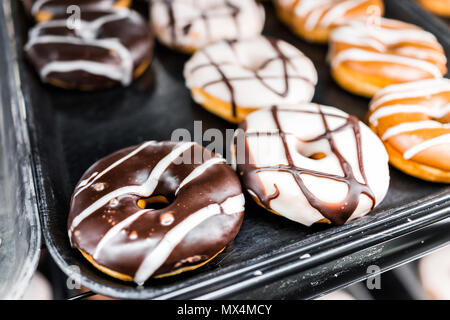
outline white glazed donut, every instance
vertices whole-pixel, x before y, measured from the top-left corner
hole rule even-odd
[[[180,50],[187,53],[191,53],[207,44],[222,40],[240,39],[252,37],[260,34],[263,28],[265,17],[264,8],[254,0],[153,0],[151,11],[151,19],[157,38],[164,44],[172,48]]]
[[[374,20],[353,19],[346,25],[334,29],[330,37],[330,45],[329,58],[331,66],[331,72],[335,80],[344,88],[353,93],[368,97],[372,97],[376,92],[388,85],[433,78],[441,78],[446,72],[446,57],[442,47],[434,35],[414,25],[397,20],[378,18]]]
[[[241,125],[242,130],[237,131],[232,149],[236,168],[241,177],[246,188],[258,204],[279,215],[308,226],[317,222],[329,222],[340,225],[366,214],[382,201],[388,189],[389,181],[388,155],[381,141],[369,128],[355,117],[335,108],[311,103],[292,106],[286,106],[267,108],[251,113]]]
[[[187,87],[190,88],[193,99],[211,112],[229,121],[237,123],[241,122],[247,114],[261,108],[283,103],[288,104],[308,102],[312,99],[317,81],[317,73],[311,60],[295,47],[281,40],[259,36],[254,38],[238,41],[223,41],[207,46],[195,53],[185,65],[184,72]]]
[[[446,246],[438,251],[431,253],[420,260],[419,265],[419,273],[421,282],[426,292],[431,299],[442,300],[450,300],[450,246]]]

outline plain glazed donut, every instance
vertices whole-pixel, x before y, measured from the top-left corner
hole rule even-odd
[[[72,246],[80,250],[85,257],[98,269],[116,278],[141,284],[151,277],[162,277],[176,274],[199,267],[213,258],[234,239],[242,223],[244,208],[244,198],[239,180],[232,168],[227,165],[224,159],[195,143],[158,142],[150,141],[137,146],[120,150],[99,161],[86,171],[74,190],[68,222],[68,231]]]
[[[403,84],[389,86],[378,92],[371,102],[368,120],[371,128],[383,141],[388,152],[391,164],[410,175],[429,181],[450,183],[450,79],[437,79],[425,80]]]
[[[232,40],[248,38],[259,35],[263,29],[265,17],[264,8],[254,0],[153,0],[151,8],[151,14],[153,27],[158,40],[167,46],[187,53],[191,53],[208,44],[221,40]]]
[[[297,103],[310,101],[314,94],[315,86],[317,82],[317,74],[313,64],[303,53],[293,46],[281,40],[260,36],[255,38],[238,41],[223,41],[207,46],[195,53],[185,65],[184,72],[187,87],[191,90],[191,94],[194,100],[209,111],[231,122],[239,123],[251,112],[260,108],[282,103]]]
[[[367,97],[371,97],[379,90],[387,85],[433,78],[441,78],[446,72],[446,57],[442,47],[437,41],[434,35],[416,26],[399,21],[381,18],[377,21],[353,20],[346,25],[337,28],[331,33],[329,57],[332,74],[337,83],[350,92]]]
[[[28,13],[38,22],[42,22],[66,15],[69,7],[76,4],[80,9],[81,13],[91,11],[107,11],[116,8],[128,8],[130,5],[132,0],[75,0],[77,1],[69,0],[23,0],[24,5]]]
[[[418,267],[420,280],[425,291],[430,299],[439,300],[450,300],[450,246],[446,246],[420,259]]]
[[[419,3],[426,9],[430,11],[435,14],[446,17],[450,17],[450,0],[418,0]]]
[[[329,35],[332,29],[350,19],[358,17],[379,17],[383,14],[384,8],[382,0],[275,0],[278,15],[282,21],[292,29],[292,31],[308,41],[324,43],[328,41]]]
[[[68,28],[66,18],[51,20],[37,24],[29,33],[29,38],[25,48],[25,52],[28,59],[38,72],[42,80],[56,86],[69,89],[92,90],[110,87],[121,83],[125,86],[130,84],[132,80],[142,74],[150,64],[153,47],[153,37],[146,21],[136,12],[126,9],[118,9],[113,11],[91,12],[82,13],[79,28],[72,30]]]
[[[382,143],[374,133],[356,118],[336,108],[314,104],[301,104],[303,105],[266,108],[251,113],[241,125],[235,137],[232,152],[236,169],[249,193],[258,204],[272,212],[308,226],[318,222],[325,222],[340,225],[366,214],[382,201],[388,189],[389,179],[388,157]]]

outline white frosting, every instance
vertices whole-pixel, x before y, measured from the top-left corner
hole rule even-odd
[[[302,0],[298,1],[294,0],[277,0],[280,6],[291,7],[297,2],[293,10],[295,15],[305,20],[305,29],[312,30],[319,26],[325,28],[329,27],[334,24],[344,21],[347,13],[351,10],[365,3],[369,2],[369,0]],[[366,14],[368,17],[369,13]]]
[[[440,300],[450,300],[450,246],[447,246],[437,251],[429,254],[420,260],[419,265],[419,272],[421,283],[428,294],[433,295],[429,298]]]
[[[277,113],[281,128],[286,134],[286,141],[295,166],[300,168],[342,177],[343,173],[338,159],[330,149],[330,144],[326,139],[310,142],[302,142],[320,136],[324,133],[324,126],[322,118],[318,112],[318,105],[312,104],[303,104],[294,106],[280,106]],[[287,218],[308,226],[324,218],[320,212],[310,204],[295,180],[292,173],[276,171],[259,171],[257,174],[267,196],[276,193],[275,184],[279,190],[279,195],[270,201],[270,207]],[[377,136],[363,123],[359,122],[363,165],[367,180],[367,184],[375,198],[375,205],[379,204],[386,194],[389,182],[388,156],[383,145]],[[280,135],[271,135],[247,135],[246,139],[255,167],[270,167],[289,164]],[[319,177],[305,173],[300,175],[307,189],[323,202],[330,203],[338,203],[345,199],[348,193],[348,188],[346,183],[327,178]],[[355,136],[351,127],[349,126],[332,134],[336,147],[352,168],[353,173],[358,182],[365,183],[359,168]],[[277,132],[277,127],[271,109],[262,109],[251,114],[246,118],[247,133],[258,132]],[[320,106],[330,130],[334,130],[347,122],[347,114],[333,107]],[[359,203],[349,220],[363,215],[370,211],[372,204],[371,199],[362,193],[359,198]],[[312,159],[307,156],[319,152],[325,153],[326,157],[319,160]],[[302,113],[285,111],[285,109],[309,111],[314,113]],[[337,115],[342,117],[335,117],[331,115]]]
[[[310,59],[295,47],[281,40],[278,40],[278,47],[282,54],[290,60],[285,65],[279,57],[279,53],[265,37],[261,37],[239,41],[231,45],[227,42],[223,41],[210,45],[195,53],[185,65],[184,72],[187,88],[201,88],[209,94],[223,101],[231,103],[233,93],[235,103],[240,107],[260,108],[283,103],[296,103],[310,101],[314,93],[314,87],[317,82],[317,73]],[[220,72],[224,74],[233,88],[231,93]],[[285,77],[285,69],[288,76],[288,88],[286,88]],[[263,81],[257,79],[255,72],[261,77]]]
[[[80,21],[80,28],[75,30],[78,37],[73,36],[39,35],[41,31],[48,28],[61,27],[66,27],[68,20],[50,20],[36,25],[29,33],[29,39],[25,47],[26,52],[32,50],[34,46],[39,44],[54,43],[100,47],[117,53],[120,59],[120,65],[114,66],[110,64],[85,60],[50,61],[40,69],[40,76],[44,82],[47,76],[53,72],[68,72],[78,70],[82,70],[92,74],[99,75],[121,82],[124,86],[131,83],[133,75],[133,59],[129,50],[116,38],[100,39],[96,39],[98,30],[105,24],[125,18],[136,19],[141,19],[137,13],[127,9],[113,10],[110,15],[108,14],[90,22],[86,21]]]
[[[160,41],[170,46],[193,48],[200,48],[207,44],[211,43],[224,39],[242,39],[252,37],[261,33],[264,24],[265,16],[263,7],[253,0],[153,0],[151,10],[151,19],[156,35]],[[173,16],[174,22],[171,22],[171,13]],[[237,13],[233,16],[235,9]]]
[[[444,78],[440,79],[435,79],[425,80],[389,86],[381,90],[375,95],[370,104],[370,110],[373,111],[369,118],[369,122],[376,127],[380,118],[400,113],[421,113],[436,119],[442,118],[450,112],[450,101],[443,101],[441,100],[432,102],[431,98],[435,95],[446,93],[450,94],[450,80]],[[383,135],[382,139],[385,140],[391,137],[404,133],[422,129],[445,129],[441,135],[422,141],[418,139],[416,143],[408,149],[403,152],[403,159],[410,159],[420,152],[437,145],[450,144],[450,124],[432,120],[425,120],[423,121],[413,121],[401,123],[387,129]],[[422,104],[390,104],[390,102],[401,99],[408,99],[410,98],[422,98],[423,100],[430,99],[428,105]]]
[[[345,25],[334,29],[330,37],[331,43],[344,43],[359,47],[358,48],[352,47],[341,51],[331,58],[331,63],[333,67],[337,67],[341,64],[347,61],[363,61],[386,62],[396,63],[425,71],[435,78],[442,78],[441,70],[433,63],[425,60],[426,58],[445,63],[446,59],[441,47],[434,35],[415,26],[395,20],[381,19],[379,26],[370,23],[362,19],[355,19],[350,21]],[[387,49],[391,47],[396,49],[388,53]],[[416,43],[420,45],[411,47],[411,43]]]
[[[232,214],[242,212],[244,209],[245,200],[243,194],[229,198],[220,204],[212,204],[205,207],[190,215],[165,234],[165,235],[154,249],[144,258],[134,277],[134,281],[141,286],[156,270],[158,270],[170,255],[173,250],[186,236],[190,232],[197,226],[211,217],[222,213],[227,214]]]

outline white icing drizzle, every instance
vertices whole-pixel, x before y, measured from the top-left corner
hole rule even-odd
[[[56,43],[86,46],[100,47],[112,51],[117,52],[121,62],[120,66],[115,66],[104,63],[85,60],[55,61],[51,61],[40,69],[40,77],[45,81],[47,75],[53,72],[68,72],[78,70],[82,70],[92,74],[101,75],[120,82],[125,86],[131,83],[133,75],[133,59],[129,50],[116,38],[100,39],[96,39],[98,31],[104,24],[125,18],[136,19],[140,19],[138,15],[130,10],[126,9],[118,9],[109,14],[90,22],[86,21],[81,21],[80,26],[75,32],[79,37],[71,36],[64,36],[48,35],[40,36],[39,32],[43,29],[57,27],[66,27],[67,20],[51,20],[39,24],[29,31],[29,39],[25,47],[26,52],[30,50],[37,44]]]
[[[386,130],[382,137],[382,140],[387,140],[387,139],[400,134],[417,130],[425,129],[440,128],[444,127],[445,128],[450,128],[450,125],[443,124],[437,121],[429,120],[424,120],[426,121],[405,122],[389,128],[390,129]]]
[[[100,241],[97,245],[94,253],[93,256],[94,259],[97,259],[99,254],[101,251],[109,241],[113,239],[117,234],[130,225],[139,218],[143,215],[147,213],[153,211],[149,209],[145,210],[141,210],[131,215],[119,223],[115,225],[105,233]]]
[[[410,148],[404,152],[403,157],[406,159],[410,159],[417,154],[422,151],[434,146],[444,144],[450,144],[450,134],[446,134],[439,136],[425,141]]]
[[[118,166],[127,160],[133,157],[141,151],[148,147],[149,146],[155,144],[155,141],[147,141],[139,146],[131,152],[124,157],[123,157],[112,164],[100,173],[96,172],[90,177],[88,179],[81,181],[80,182],[77,187],[78,191],[74,194],[74,198],[83,191],[88,188],[95,182],[100,178],[110,171]]]
[[[352,20],[346,25],[336,28],[331,34],[330,38],[333,43],[345,43],[360,47],[368,47],[371,49],[361,48],[351,48],[340,51],[331,59],[332,66],[335,67],[346,61],[375,61],[396,63],[409,66],[426,71],[435,78],[442,78],[441,70],[435,64],[423,59],[428,58],[441,62],[446,62],[446,58],[441,51],[441,47],[433,34],[414,26],[399,21],[380,18],[381,23],[380,26],[369,23],[363,19],[356,19]],[[394,46],[397,48],[391,54],[386,51],[389,46]],[[411,47],[410,43],[417,43],[422,46]]]
[[[157,186],[160,177],[171,163],[184,152],[195,144],[191,142],[187,142],[185,143],[181,143],[162,159],[160,161],[153,169],[148,178],[142,185],[122,187],[113,191],[96,201],[76,216],[74,218],[69,229],[69,237],[71,237],[73,230],[85,219],[116,197],[126,194],[134,194],[143,197],[147,197],[151,195]]]
[[[389,101],[401,99],[407,99],[412,98],[425,97],[437,94],[448,91],[450,91],[450,80],[445,78],[440,79],[434,79],[417,81],[400,84],[391,85],[382,89],[375,95],[370,104],[370,109],[373,110],[379,106]]]
[[[244,197],[241,193],[239,196],[231,197],[219,204],[212,204],[195,212],[167,232],[163,238],[153,250],[145,257],[134,276],[134,281],[141,286],[155,271],[157,271],[170,255],[173,250],[186,236],[186,235],[196,227],[209,218],[220,214],[223,212],[225,214],[232,214],[242,212],[244,209],[244,205],[245,201]]]
[[[218,158],[213,158],[208,160],[199,166],[194,169],[180,184],[176,191],[175,190],[175,195],[177,195],[180,190],[186,185],[204,173],[207,169],[216,164],[222,164],[226,162],[225,159],[217,157]]]
[[[396,63],[413,67],[426,71],[436,78],[440,78],[442,76],[440,71],[438,67],[433,64],[429,62],[412,58],[389,54],[380,53],[361,49],[351,48],[353,49],[344,50],[338,53],[332,60],[332,66],[336,67],[343,62],[351,60],[352,61],[368,61],[383,62]]]
[[[440,119],[450,112],[450,103],[435,102],[428,105],[421,104],[403,104],[383,105],[395,100],[415,98],[432,99],[434,95],[446,93],[450,93],[450,80],[443,78],[441,79],[432,79],[388,86],[377,93],[370,104],[370,110],[373,111],[369,118],[369,122],[374,126],[377,126],[380,118],[400,113],[419,113],[427,115],[435,119]],[[450,124],[432,120],[426,120],[422,121],[416,121],[404,122],[387,129],[381,138],[385,140],[396,135],[422,129],[433,129],[435,128],[450,129]],[[405,151],[403,154],[403,159],[410,159],[420,152],[434,146],[449,143],[450,139],[450,134],[444,132],[443,134],[416,144]]]
[[[378,124],[378,119],[395,114],[402,113],[420,113],[428,115],[434,118],[439,119],[443,117],[450,112],[450,103],[441,108],[435,108],[417,105],[399,104],[394,104],[396,105],[391,105],[380,108],[374,111],[369,117],[369,121],[372,125],[377,126]]]

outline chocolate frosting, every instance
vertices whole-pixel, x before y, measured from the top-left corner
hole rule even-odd
[[[133,277],[137,283],[143,283],[148,277],[166,273],[210,259],[233,240],[240,228],[243,219],[244,201],[239,180],[233,170],[226,164],[224,159],[197,144],[191,143],[159,142],[150,141],[143,144],[118,151],[100,160],[87,170],[76,187],[72,199],[68,223],[69,237],[73,247],[80,249],[92,256],[95,262],[110,269]],[[170,202],[165,207],[157,209],[138,207],[138,200],[163,195]],[[194,157],[203,154],[199,161]],[[186,160],[180,164],[181,159]]]
[[[81,12],[82,24],[80,28],[72,30],[67,27],[67,16],[61,16],[49,21],[38,24],[30,30],[28,42],[25,47],[26,57],[40,74],[43,81],[49,81],[61,83],[63,87],[79,89],[95,89],[107,87],[120,83],[128,85],[133,77],[133,73],[136,68],[145,62],[150,62],[153,48],[153,35],[147,22],[136,12],[126,9],[109,11]]]

